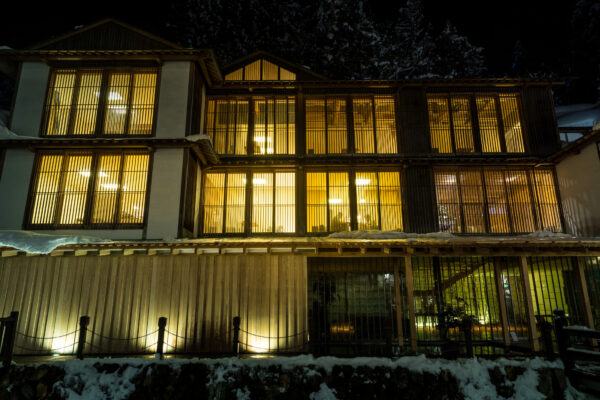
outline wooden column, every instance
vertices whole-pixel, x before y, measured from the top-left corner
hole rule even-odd
[[[407,291],[407,299],[409,310],[410,338],[411,350],[417,352],[417,337],[415,315],[414,296],[413,298],[414,291],[413,284],[412,265],[412,261],[410,256],[404,256],[405,264],[406,287]]]
[[[396,308],[397,327],[398,335],[398,343],[400,347],[404,346],[403,330],[402,317],[402,300],[399,283],[400,285],[398,261],[394,262],[394,282],[395,286]]]
[[[573,265],[576,271],[576,275],[581,289],[584,311],[585,317],[585,321],[588,327],[592,329],[595,329],[594,317],[592,312],[589,294],[585,278],[584,268],[579,258],[580,257],[572,257]]]
[[[494,274],[496,285],[498,302],[499,306],[502,326],[503,341],[505,346],[510,346],[510,340],[508,320],[507,314],[506,305],[504,294],[504,287],[502,279],[502,269],[500,264],[501,262],[499,258],[494,258]]]
[[[529,327],[529,332],[532,349],[535,353],[540,350],[539,341],[536,322],[534,313],[533,306],[530,282],[528,268],[527,260],[525,256],[521,256],[519,260],[520,270],[526,304],[526,310]]]

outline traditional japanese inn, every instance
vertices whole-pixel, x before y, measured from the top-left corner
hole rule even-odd
[[[472,322],[472,338],[478,355],[503,354],[513,347],[540,351],[543,323],[552,321],[554,310],[563,310],[571,324],[600,328],[600,129],[592,129],[573,142],[561,143],[551,90],[564,82],[545,79],[507,79],[338,80],[264,51],[241,55],[237,61],[222,67],[210,49],[187,49],[110,18],[24,50],[0,49],[0,72],[15,80],[15,93],[6,126],[0,126],[0,317],[19,312],[14,354],[74,354],[82,315],[90,318],[84,351],[89,354],[150,354],[156,351],[158,320],[166,317],[165,353],[231,354],[234,317],[239,317],[239,351],[250,353],[302,353],[341,355],[426,353],[439,354],[446,339],[463,341],[463,332],[454,322],[468,317]],[[27,246],[18,245],[19,238],[30,238]]]

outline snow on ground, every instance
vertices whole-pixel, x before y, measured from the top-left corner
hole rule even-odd
[[[397,230],[382,231],[378,230],[357,230],[359,231],[341,232],[332,233],[328,236],[329,238],[342,239],[420,239],[424,238],[441,239],[447,239],[456,238],[456,236],[450,233],[442,232],[434,232],[422,234],[414,233],[408,233]]]
[[[193,134],[195,135],[190,135],[185,138],[188,141],[193,142],[197,142],[203,140],[209,140],[210,142],[211,138],[207,135],[203,134]]]
[[[44,234],[28,231],[0,230],[0,247],[7,246],[22,251],[33,254],[48,254],[61,245],[97,243],[104,242],[110,242],[110,240],[102,239],[97,237],[87,236],[76,236],[49,234]]]
[[[575,237],[569,234],[553,232],[552,231],[540,230],[542,231],[537,231],[523,236],[533,238],[561,238],[570,239]]]
[[[538,382],[537,370],[545,368],[564,368],[560,361],[547,361],[537,358],[522,360],[499,359],[495,361],[475,358],[452,361],[441,359],[428,359],[424,355],[413,357],[403,357],[394,361],[389,359],[368,357],[348,358],[325,357],[313,358],[310,354],[292,357],[277,357],[270,359],[246,359],[242,360],[235,358],[213,359],[169,359],[165,360],[135,359],[93,359],[60,361],[54,364],[65,369],[65,379],[55,384],[54,389],[70,400],[87,398],[100,399],[126,399],[136,390],[132,380],[144,367],[159,364],[168,364],[174,371],[178,371],[184,363],[204,363],[212,372],[207,385],[214,385],[225,382],[235,382],[234,374],[242,368],[259,367],[266,371],[272,366],[280,366],[285,371],[300,367],[310,368],[318,374],[321,367],[330,375],[334,366],[374,367],[406,368],[410,370],[435,374],[445,371],[456,377],[461,393],[468,399],[498,399],[496,387],[492,384],[488,370],[498,367],[503,373],[506,366],[519,366],[526,369],[513,383],[506,379],[507,384],[512,384],[515,392],[513,399],[544,399],[543,395],[537,390]],[[322,383],[317,391],[310,394],[310,399],[319,400],[333,400],[337,399],[335,390]],[[120,366],[115,372],[98,372],[96,367],[103,364],[116,364]],[[248,399],[250,394],[247,388],[237,389],[236,398],[241,399]],[[566,398],[580,398],[580,393],[569,386]]]

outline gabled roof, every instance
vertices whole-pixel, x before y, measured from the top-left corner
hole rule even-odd
[[[312,71],[306,67],[289,61],[274,55],[265,51],[257,51],[236,60],[223,67],[222,68],[223,76],[257,60],[261,59],[265,59],[296,74],[297,80],[312,81],[327,80],[328,78]]]
[[[94,23],[35,45],[30,49],[83,50],[136,50],[181,49],[182,47],[176,44],[112,18],[106,18]]]

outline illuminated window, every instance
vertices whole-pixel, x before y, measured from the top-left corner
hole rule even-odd
[[[357,209],[357,225],[359,230],[371,230],[375,229],[388,230],[393,230],[402,229],[402,218],[401,195],[400,177],[399,172],[356,172],[355,178]]]
[[[562,231],[553,174],[551,170],[538,169],[530,170],[496,169],[486,168],[482,169],[467,169],[456,171],[435,171],[435,179],[439,227],[441,231],[460,233],[524,233],[542,229],[558,232]]]
[[[335,154],[348,152],[347,139],[347,125],[346,100],[329,98],[327,99],[310,99],[306,100],[306,148],[307,154]]]
[[[248,121],[249,115],[249,100],[227,99],[210,99],[208,103],[207,119],[206,128],[207,134],[211,137],[215,151],[219,154],[247,154]]]
[[[44,134],[52,136],[105,135],[152,135],[157,81],[157,73],[155,69],[143,69],[131,71],[107,70],[83,70],[57,70],[53,72],[46,105],[46,114]]]
[[[85,152],[43,153],[38,158],[32,196],[32,206],[30,214],[30,224],[34,226],[105,226],[109,227],[120,226],[137,226],[143,224],[148,176],[149,154],[140,152],[122,153]]]
[[[347,172],[310,172],[306,174],[307,200],[307,232],[328,232],[349,231],[351,226],[350,211],[349,182],[349,177]]]
[[[296,74],[275,64],[263,59],[259,59],[246,65],[245,66],[225,75],[225,80],[228,81],[285,81],[296,81]]]
[[[254,150],[254,154],[295,154],[295,101],[294,97],[283,97],[281,98],[257,98],[253,99],[254,114],[254,130],[253,134]]]
[[[492,153],[501,152],[524,152],[524,146],[519,103],[517,94],[502,93],[498,95],[494,94],[459,95],[433,94],[427,96],[431,148],[434,153],[471,153],[477,151]],[[474,137],[473,120],[477,123],[479,129],[478,133],[479,143],[475,143]],[[472,109],[476,110],[473,116]]]
[[[397,153],[394,98],[391,96],[375,96],[366,98],[353,98],[353,115],[354,127],[355,147],[356,153]]]
[[[295,172],[275,171],[277,172],[255,172],[251,174],[235,172],[210,172],[205,175],[203,197],[203,233],[208,234],[232,234],[245,232],[246,214],[251,216],[251,233],[295,233]],[[251,183],[251,194],[250,204],[246,204],[246,190],[248,177]]]

